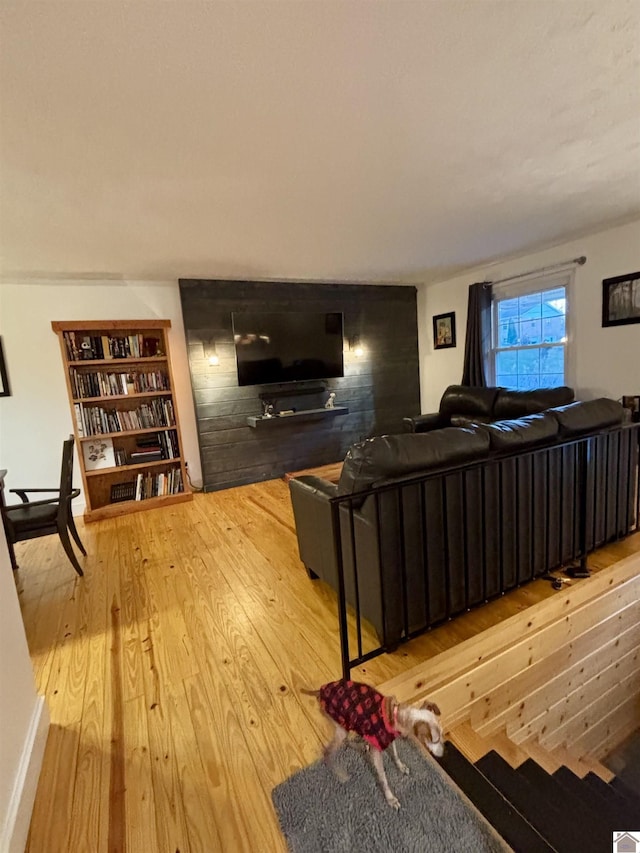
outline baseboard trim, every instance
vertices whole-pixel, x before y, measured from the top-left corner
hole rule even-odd
[[[0,840],[0,853],[23,853],[26,845],[31,817],[50,724],[50,719],[44,696],[39,696],[36,702],[23,748]]]

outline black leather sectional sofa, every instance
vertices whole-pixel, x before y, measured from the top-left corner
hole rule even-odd
[[[375,627],[382,647],[390,647],[438,623],[562,565],[581,558],[598,546],[628,534],[638,523],[638,424],[623,424],[624,411],[618,402],[604,398],[561,406],[515,419],[371,438],[349,448],[338,485],[307,475],[289,481],[300,555],[311,578],[321,578],[339,592],[344,589],[341,623],[344,662],[351,656],[346,635],[346,603]],[[362,660],[362,647],[351,663]]]
[[[450,385],[445,389],[440,402],[438,412],[403,419],[406,431],[413,432],[425,432],[450,426],[463,426],[468,423],[488,423],[505,419],[519,418],[527,415],[541,412],[551,407],[563,406],[574,401],[574,392],[572,388],[565,386],[550,388],[542,388],[530,391],[521,391],[492,386],[483,388],[459,385]]]

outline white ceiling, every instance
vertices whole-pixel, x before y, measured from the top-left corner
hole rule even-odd
[[[247,277],[386,280],[423,274],[426,281],[488,259],[547,245],[640,214],[640,0],[362,0],[265,0],[261,2],[73,0],[3,2],[0,10],[1,62],[0,239],[4,275],[110,273],[128,278]]]

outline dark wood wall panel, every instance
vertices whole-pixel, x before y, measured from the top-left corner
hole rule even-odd
[[[279,477],[286,472],[342,460],[350,444],[374,435],[402,431],[402,417],[416,415],[420,412],[416,298],[415,288],[400,286],[265,282],[182,279],[180,289],[198,431],[205,491],[209,491]],[[231,312],[248,311],[296,311],[343,312],[345,344],[345,377],[323,381],[273,386],[238,387]],[[330,391],[336,392],[336,404],[349,407],[348,415],[309,421],[298,419],[255,430],[248,425],[246,417],[262,414],[260,392],[299,389],[314,386],[326,389],[316,397],[285,398],[281,408],[322,406]],[[358,334],[366,354],[359,360],[348,348],[348,340]],[[205,352],[213,346],[221,363],[210,367]]]

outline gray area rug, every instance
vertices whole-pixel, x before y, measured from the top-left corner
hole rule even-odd
[[[424,757],[416,746],[407,741],[398,741],[399,755],[412,772],[407,776],[398,772],[390,755],[385,756],[385,769],[390,786],[400,801],[401,809],[397,811],[388,806],[368,757],[360,749],[344,746],[336,757],[336,766],[345,769],[351,777],[347,782],[340,782],[334,772],[319,761],[296,773],[273,790],[272,797],[282,831],[292,853],[435,853],[499,853],[510,849],[456,787],[434,760]]]

